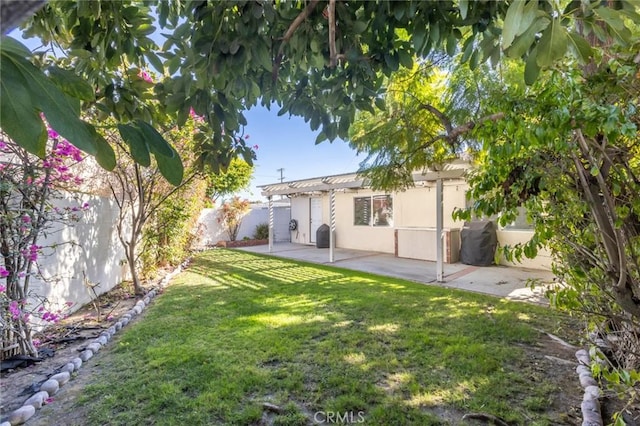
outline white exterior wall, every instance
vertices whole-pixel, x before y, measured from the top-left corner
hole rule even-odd
[[[227,232],[218,222],[220,208],[209,208],[203,209],[198,220],[198,225],[201,234],[198,245],[202,247],[211,246],[220,241],[225,241],[229,239]],[[251,206],[251,210],[244,216],[236,239],[239,240],[246,238],[253,239],[257,225],[269,222],[268,205],[259,204]],[[288,242],[290,237],[288,227],[291,214],[290,206],[278,205],[274,207],[274,241],[279,242]]]
[[[32,281],[30,287],[31,293],[47,299],[51,304],[52,310],[61,308],[67,301],[74,302],[71,312],[76,310],[93,299],[94,295],[84,283],[83,272],[91,283],[96,284],[95,291],[99,295],[108,291],[128,277],[128,268],[125,262],[124,250],[117,236],[118,207],[113,200],[103,197],[84,195],[80,201],[89,203],[89,209],[80,215],[80,221],[71,226],[59,225],[47,238],[37,243],[44,247],[53,244],[58,244],[57,249],[45,249],[40,262],[42,274],[46,277],[56,277],[54,282]],[[77,206],[78,202],[61,200],[59,206]]]
[[[291,243],[307,244],[311,244],[310,233],[310,204],[309,197],[303,196],[305,197],[295,197],[291,198],[291,219],[295,219],[297,222],[297,229],[291,232]],[[324,208],[323,210],[323,220],[324,218]]]
[[[365,250],[389,253],[395,253],[395,231],[399,229],[398,240],[398,256],[403,257],[428,260],[435,260],[436,190],[434,182],[429,182],[423,187],[415,187],[402,192],[393,192],[393,227],[354,226],[354,198],[376,195],[384,195],[384,192],[374,191],[367,189],[336,191],[336,247],[348,249]],[[443,227],[452,231],[450,245],[445,244],[444,250],[448,250],[452,260],[456,261],[459,257],[460,237],[459,231],[463,226],[463,222],[453,220],[452,215],[455,208],[464,208],[466,204],[466,193],[469,184],[462,180],[450,180],[443,183]],[[291,218],[298,220],[298,230],[291,232],[291,242],[303,244],[312,244],[309,237],[310,217],[310,196],[291,197]],[[525,230],[504,229],[498,231],[498,240],[500,245],[526,242],[533,235],[533,231]],[[526,259],[515,266],[539,269],[550,269],[551,257],[547,251],[541,251],[535,259]],[[321,193],[323,212],[322,222],[330,225],[330,200],[329,193]],[[502,264],[515,265],[502,260]]]
[[[374,191],[363,189],[358,191],[340,192],[336,193],[336,246],[349,249],[374,251],[388,253],[394,253],[394,227],[362,226],[354,226],[354,198],[376,195],[385,195],[384,192]],[[398,210],[395,205],[395,193],[393,210],[395,224],[395,215]],[[328,211],[329,202],[327,196],[327,213]]]
[[[435,183],[430,183],[423,187],[410,188],[404,192],[394,193],[394,202],[395,226],[400,227],[407,227],[436,228],[436,212],[437,212]],[[463,222],[453,220],[452,215],[455,207],[462,208],[465,206],[465,194],[468,186],[465,182],[457,181],[445,181],[443,185],[443,228],[462,228]]]
[[[509,262],[503,258],[500,259],[500,264],[508,266],[515,266],[534,269],[541,269],[550,270],[552,262],[551,254],[548,250],[544,249],[538,251],[537,256],[533,259],[523,258],[521,262]],[[497,232],[498,243],[500,247],[506,245],[513,246],[519,243],[525,243],[530,240],[533,235],[533,231],[526,230],[504,229],[499,229]]]

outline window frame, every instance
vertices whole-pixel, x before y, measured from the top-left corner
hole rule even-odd
[[[394,227],[393,220],[394,215],[393,208],[393,196],[390,194],[377,194],[379,195],[357,196],[353,196],[353,226],[364,226],[382,228]],[[385,214],[384,219],[381,220],[381,214],[376,218],[376,212]]]

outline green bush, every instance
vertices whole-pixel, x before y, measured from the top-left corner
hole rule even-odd
[[[268,223],[262,223],[257,225],[255,230],[254,233],[254,238],[257,239],[268,239],[269,235],[269,227]]]
[[[140,257],[142,264],[142,273],[147,278],[155,276],[157,269],[160,268],[176,266],[187,257],[192,244],[198,235],[197,220],[206,200],[206,183],[196,180],[173,194],[159,207],[149,219],[144,231],[143,240],[144,245]]]

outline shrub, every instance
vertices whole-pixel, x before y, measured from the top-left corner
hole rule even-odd
[[[254,238],[262,240],[263,239],[268,239],[269,235],[269,227],[268,223],[262,223],[257,225],[254,234]]]
[[[236,196],[231,200],[222,204],[218,219],[218,223],[222,224],[226,230],[230,241],[235,241],[239,232],[243,217],[250,211],[250,204],[248,200],[242,200]]]

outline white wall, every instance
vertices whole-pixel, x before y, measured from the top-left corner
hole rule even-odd
[[[547,249],[539,250],[534,259],[523,258],[520,262],[509,262],[501,256],[500,263],[507,266],[515,266],[534,269],[542,269],[551,270],[552,259],[551,254]],[[506,245],[513,246],[519,243],[525,243],[530,240],[533,235],[533,231],[525,230],[499,229],[497,232],[498,243],[500,247]]]
[[[354,198],[375,195],[384,195],[384,192],[367,189],[336,191],[336,247],[349,249],[366,250],[388,253],[395,253],[395,229],[402,229],[399,244],[401,244],[399,256],[420,259],[435,260],[435,241],[432,247],[422,241],[414,246],[410,244],[411,238],[421,235],[423,230],[428,234],[434,231],[436,224],[436,192],[435,183],[428,183],[423,187],[412,188],[405,191],[392,193],[393,199],[393,227],[354,226]],[[464,208],[466,204],[466,193],[468,186],[465,180],[445,180],[443,187],[444,228],[450,228],[455,236],[464,225],[462,221],[456,221],[451,217],[455,208]],[[309,196],[298,196],[291,198],[291,218],[298,220],[298,229],[291,233],[291,242],[310,245],[309,230]],[[527,241],[532,235],[532,231],[522,230],[498,230],[499,245],[512,244]],[[526,259],[516,266],[540,269],[550,269],[551,259],[549,252],[541,251],[535,259]],[[330,224],[330,208],[329,193],[322,193],[323,223]],[[459,253],[450,253],[451,259],[457,261]],[[453,250],[460,244],[452,244]],[[514,265],[502,260],[503,264]]]
[[[214,245],[220,241],[225,241],[229,239],[228,232],[218,223],[218,219],[220,212],[220,208],[209,208],[202,211],[198,220],[198,224],[201,234],[198,245],[202,247]],[[268,204],[258,204],[256,205],[251,205],[251,210],[244,216],[236,239],[241,240],[245,238],[253,239],[257,225],[269,222]],[[290,242],[289,221],[291,217],[291,208],[287,205],[274,205],[274,242]]]
[[[295,219],[298,225],[296,230],[291,232],[291,242],[302,244],[310,244],[310,204],[309,197],[295,197],[291,199],[291,214],[290,212],[291,219]],[[325,215],[323,207],[323,221]]]
[[[355,192],[336,193],[336,243],[337,247],[359,250],[367,250],[388,253],[395,253],[394,236],[394,226],[358,226],[354,225],[354,198],[375,195],[384,195],[383,192],[367,190],[359,190]],[[326,205],[327,223],[329,223],[329,201],[326,196]],[[395,215],[398,211],[395,205],[395,194],[394,195],[393,202],[394,224],[395,222]]]
[[[437,235],[436,228],[397,228],[397,256],[406,258],[433,261],[437,261]],[[460,233],[459,229],[444,228],[443,251],[443,259],[445,263],[456,263],[459,261],[460,239]]]
[[[398,227],[413,227],[436,228],[436,192],[435,183],[429,183],[424,187],[418,187],[409,189],[403,192],[394,193],[394,203],[395,225]],[[465,207],[465,194],[468,187],[466,182],[455,180],[457,181],[444,181],[443,186],[443,227],[448,228],[462,228],[463,222],[453,220],[452,213],[456,207],[461,208]]]
[[[93,293],[84,285],[83,272],[92,283],[97,284],[95,289],[98,294],[105,293],[127,278],[128,274],[123,248],[117,237],[118,208],[115,202],[105,197],[82,195],[80,203],[89,202],[89,209],[80,215],[80,221],[72,225],[59,225],[51,231],[47,239],[40,240],[37,245],[44,246],[58,244],[56,249],[45,249],[40,261],[41,271],[45,277],[55,277],[55,282],[32,281],[31,292],[47,299],[54,309],[62,307],[66,301],[75,302],[72,311],[93,300]],[[70,206],[78,206],[77,202],[70,200],[58,201],[59,207]]]

